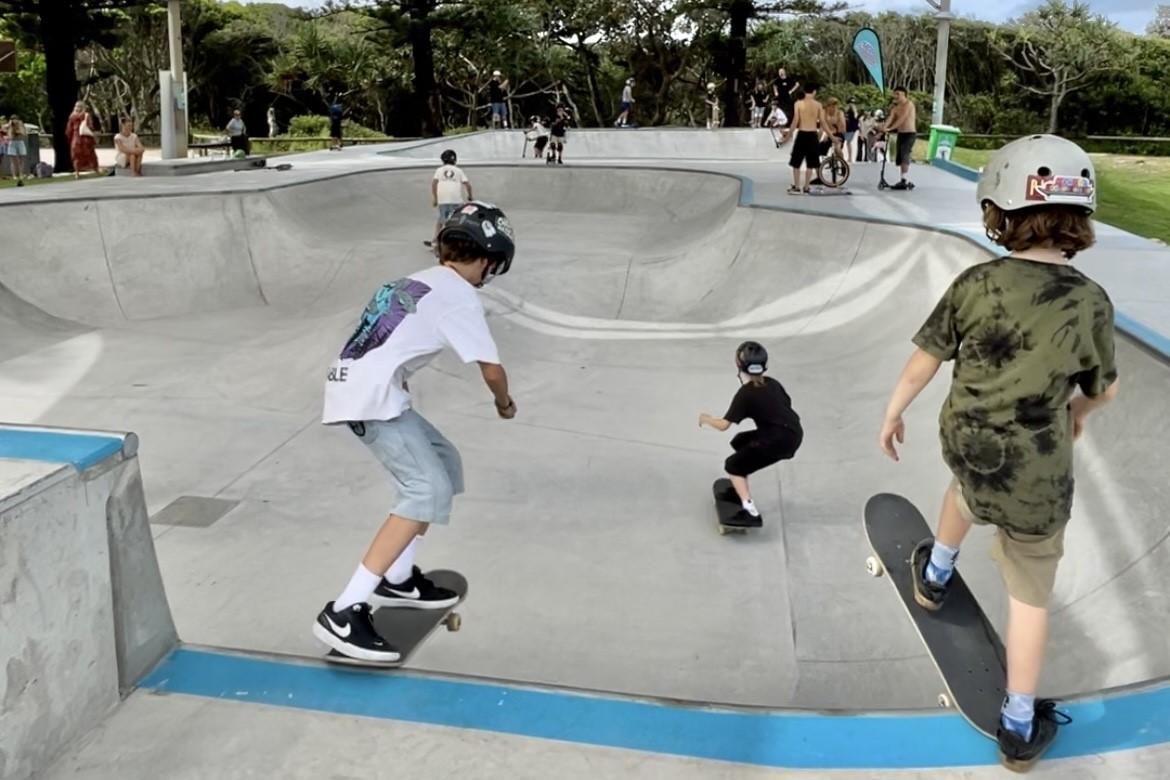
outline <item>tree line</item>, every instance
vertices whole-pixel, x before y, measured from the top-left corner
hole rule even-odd
[[[182,28],[192,127],[222,128],[238,107],[254,135],[264,135],[269,106],[285,129],[294,117],[321,114],[340,96],[350,127],[398,136],[432,136],[489,124],[487,83],[494,69],[504,73],[509,109],[518,124],[566,104],[581,126],[608,126],[616,116],[625,79],[634,77],[635,119],[640,125],[703,125],[703,95],[708,82],[717,84],[727,126],[747,125],[747,96],[758,78],[770,83],[781,64],[802,83],[818,82],[825,96],[856,97],[864,108],[887,105],[850,46],[860,27],[873,26],[882,40],[887,92],[896,85],[907,87],[918,102],[923,131],[930,120],[937,26],[931,14],[859,13],[834,0],[510,0],[406,0],[354,3],[338,0],[312,11],[271,4],[184,0]],[[1002,26],[962,18],[952,23],[946,120],[968,133],[1013,135],[1041,131],[1080,135],[1170,135],[1170,5],[1155,10],[1147,35],[1125,34],[1078,0],[1051,0]],[[0,76],[0,113],[15,112],[53,131],[59,170],[66,170],[69,156],[60,130],[76,99],[84,99],[107,131],[124,115],[134,118],[141,132],[155,131],[159,113],[158,70],[168,68],[166,3],[131,0],[0,0],[0,38],[17,40],[19,71]]]

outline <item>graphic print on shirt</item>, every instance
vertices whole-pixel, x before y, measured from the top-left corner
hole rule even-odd
[[[347,342],[340,355],[340,359],[359,359],[372,350],[384,344],[407,315],[416,312],[418,303],[432,290],[429,286],[421,282],[407,278],[403,278],[382,286],[375,294],[364,311],[358,326]]]

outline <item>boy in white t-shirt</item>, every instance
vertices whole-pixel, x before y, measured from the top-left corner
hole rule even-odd
[[[500,418],[513,419],[517,409],[508,392],[508,383],[476,289],[509,270],[514,252],[514,235],[505,214],[493,205],[470,201],[458,209],[439,233],[440,264],[386,284],[376,292],[330,370],[325,387],[323,423],[346,424],[388,471],[399,499],[342,594],[319,613],[313,627],[314,636],[334,650],[355,659],[383,662],[397,661],[400,653],[373,626],[371,610],[381,607],[439,609],[455,604],[458,594],[435,585],[413,564],[420,540],[431,524],[448,524],[454,496],[464,491],[461,457],[452,443],[411,407],[408,378],[449,346],[465,363],[478,362]]]
[[[438,253],[437,241],[439,232],[450,217],[466,202],[474,199],[472,185],[464,173],[456,164],[457,156],[455,150],[447,149],[441,155],[442,165],[436,169],[431,186],[433,206],[438,209],[433,241],[423,242],[428,246],[433,246],[437,257]]]
[[[617,120],[614,125],[616,127],[623,127],[628,126],[630,113],[634,100],[632,93],[634,82],[634,78],[628,78],[623,89],[621,101],[621,112]]]

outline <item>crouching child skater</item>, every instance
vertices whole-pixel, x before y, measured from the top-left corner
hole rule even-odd
[[[803,429],[799,415],[793,409],[790,397],[781,383],[766,375],[768,354],[762,345],[753,340],[739,344],[735,352],[735,363],[741,384],[722,419],[704,413],[700,415],[699,425],[723,431],[750,418],[757,428],[738,433],[730,440],[734,453],[725,460],[725,468],[735,492],[725,498],[731,502],[739,501],[744,509],[734,520],[749,528],[762,525],[761,515],[752,498],[748,481],[750,475],[781,461],[793,458],[803,442]]]

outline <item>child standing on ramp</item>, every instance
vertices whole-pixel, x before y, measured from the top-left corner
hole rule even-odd
[[[450,148],[441,153],[441,164],[435,171],[431,182],[432,205],[437,211],[433,239],[423,243],[434,248],[434,254],[438,256],[437,238],[440,231],[449,218],[465,203],[474,199],[472,184],[462,169],[457,166],[457,153]]]
[[[987,235],[1009,254],[967,269],[954,280],[913,340],[917,346],[891,395],[879,444],[890,458],[898,460],[893,440],[904,441],[903,412],[936,374],[943,361],[955,360],[951,389],[939,415],[941,451],[953,477],[944,495],[936,539],[924,539],[911,554],[916,603],[931,611],[942,609],[961,544],[974,522],[997,527],[990,554],[1000,568],[1009,596],[1010,609],[1006,637],[1007,687],[998,737],[1001,764],[1017,772],[1028,771],[1055,740],[1059,720],[1068,721],[1051,699],[1036,699],[1046,641],[1048,610],[1073,498],[1073,442],[1080,436],[1090,414],[1113,399],[1118,388],[1112,302],[1100,286],[1068,263],[1095,242],[1091,216],[1096,207],[1094,166],[1089,156],[1074,143],[1052,135],[1035,135],[1005,145],[989,161],[976,189]]]
[[[793,410],[790,397],[779,381],[765,375],[768,357],[765,348],[757,342],[747,341],[737,347],[735,357],[737,373],[742,383],[724,416],[720,419],[704,413],[699,416],[699,425],[722,431],[747,419],[753,419],[757,429],[738,433],[731,442],[734,453],[725,460],[725,468],[737,495],[727,497],[733,502],[737,496],[749,518],[759,519],[760,514],[750,494],[748,476],[776,463],[793,457],[802,444],[803,430],[799,415]],[[748,377],[745,383],[742,378],[745,373]]]
[[[472,201],[462,206],[445,224],[439,235],[440,264],[384,285],[375,294],[327,375],[323,420],[325,424],[345,423],[387,470],[398,500],[343,592],[319,613],[312,630],[320,641],[349,658],[377,662],[399,661],[399,651],[377,632],[371,618],[372,607],[443,609],[457,602],[458,594],[432,584],[413,563],[422,537],[431,525],[448,524],[454,496],[463,492],[462,464],[457,448],[413,408],[407,380],[445,348],[451,348],[465,363],[477,362],[500,417],[512,420],[517,409],[508,392],[508,380],[475,289],[510,270],[514,249],[513,232],[504,213],[492,205]]]

